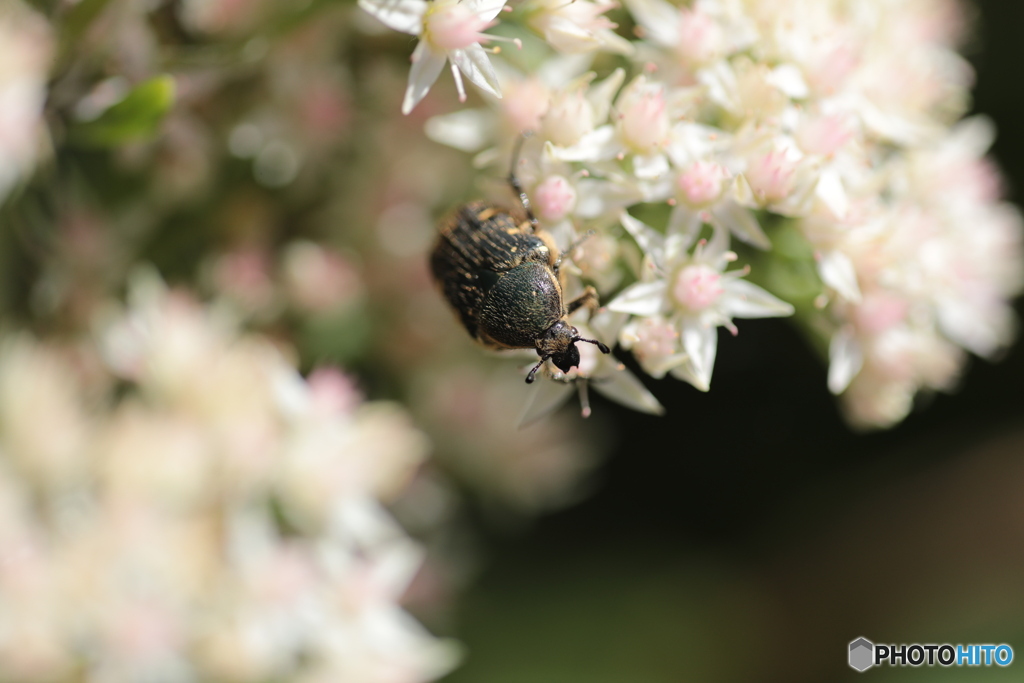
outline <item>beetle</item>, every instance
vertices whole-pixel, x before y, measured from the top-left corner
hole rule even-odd
[[[527,196],[515,173],[523,138],[519,139],[507,181],[521,204],[522,214],[482,201],[462,205],[441,225],[438,239],[430,260],[433,277],[470,335],[485,346],[496,349],[534,348],[540,359],[527,375],[526,382],[532,383],[539,368],[549,359],[561,371],[567,373],[581,361],[576,342],[593,343],[606,355],[610,348],[598,340],[581,338],[578,330],[567,322],[566,317],[585,306],[596,308],[598,301],[595,289],[589,285],[581,295],[566,303],[563,296],[562,254],[549,233],[540,228]]]

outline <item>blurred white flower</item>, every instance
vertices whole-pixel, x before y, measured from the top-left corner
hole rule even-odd
[[[434,638],[402,610],[399,600],[423,558],[418,546],[390,517],[382,501],[394,499],[426,454],[426,440],[397,405],[364,402],[342,373],[324,367],[304,381],[277,348],[258,336],[241,334],[226,318],[151,277],[139,276],[133,284],[128,309],[99,325],[105,357],[124,382],[117,393],[88,407],[81,379],[66,356],[27,337],[7,337],[0,345],[0,657],[4,676],[19,680],[164,681],[299,679],[304,676],[372,683],[425,682],[444,674],[457,661],[457,647]]]
[[[567,2],[560,0],[528,0],[523,6],[527,24],[544,37],[547,42],[558,51],[571,54],[602,50],[628,55],[633,52],[633,44],[615,33],[616,24],[603,15],[611,9],[618,7],[616,2],[597,3],[590,0],[574,0]]]
[[[420,40],[411,57],[412,65],[408,85],[402,107],[403,114],[408,114],[426,95],[447,61],[451,62],[452,72],[462,102],[466,96],[460,72],[480,89],[496,97],[502,97],[497,76],[481,43],[498,39],[482,32],[496,23],[495,18],[505,5],[505,0],[359,0],[360,7],[394,30],[419,36]]]
[[[42,17],[26,7],[20,0],[6,0],[0,8],[0,204],[4,200],[16,183],[30,173],[34,166],[45,134],[42,118],[43,108],[47,95],[48,72],[53,53],[52,31],[49,25]]]

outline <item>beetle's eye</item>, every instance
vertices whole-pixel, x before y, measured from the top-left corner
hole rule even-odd
[[[573,326],[571,329],[572,334],[575,338],[579,336],[579,332],[577,328]]]

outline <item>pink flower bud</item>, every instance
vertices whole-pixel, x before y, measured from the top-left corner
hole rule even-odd
[[[649,154],[654,152],[665,144],[669,136],[670,124],[663,88],[655,84],[647,84],[643,77],[638,77],[624,92],[617,103],[619,132],[625,144],[638,154]]]
[[[636,340],[631,349],[640,361],[647,366],[655,366],[678,352],[679,333],[674,327],[659,317],[643,318],[636,329]]]
[[[463,49],[477,43],[488,40],[489,38],[481,32],[495,23],[482,19],[466,4],[447,0],[436,0],[430,4],[430,8],[424,18],[424,38],[437,48],[446,51]]]
[[[725,190],[728,173],[724,167],[711,162],[698,161],[694,163],[677,177],[678,198],[691,207],[696,208],[706,207],[718,201]]]
[[[533,193],[533,202],[537,210],[538,215],[543,219],[549,221],[558,221],[565,217],[575,206],[577,196],[575,190],[565,177],[558,175],[552,175],[543,180],[535,189]]]
[[[315,369],[307,379],[314,412],[318,415],[324,417],[332,417],[351,414],[358,405],[362,403],[363,397],[355,385],[353,379],[335,367],[326,366]]]
[[[763,202],[771,202],[783,200],[793,191],[794,177],[797,166],[796,162],[789,159],[784,151],[773,151],[754,159],[745,173],[746,178],[751,188],[758,199]]]
[[[515,80],[503,86],[504,94],[501,103],[505,118],[509,128],[517,134],[527,131],[540,132],[542,119],[548,108],[550,96],[549,90],[539,79],[531,78],[522,80]]]
[[[801,149],[810,154],[815,154],[825,156],[831,156],[839,149],[849,141],[853,133],[846,118],[840,115],[831,115],[812,119],[804,123],[796,132],[796,139]]]
[[[594,127],[594,114],[592,106],[586,99],[581,88],[569,91],[563,91],[555,94],[542,121],[542,133],[544,137],[557,145],[566,147],[574,145],[584,135],[592,131]]]
[[[854,319],[859,330],[866,334],[877,335],[903,322],[906,318],[909,306],[905,299],[885,292],[876,292],[865,296],[854,312]]]
[[[699,64],[711,61],[722,52],[723,40],[722,30],[712,17],[699,9],[689,10],[681,7],[678,27],[679,39],[677,47],[677,52],[684,61],[691,64]]]
[[[719,284],[722,275],[712,267],[702,264],[695,264],[683,268],[677,274],[672,288],[672,292],[677,302],[691,311],[697,312],[705,309],[713,305],[724,291]]]

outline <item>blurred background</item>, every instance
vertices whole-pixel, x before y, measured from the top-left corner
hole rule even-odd
[[[997,364],[973,360],[956,394],[930,396],[899,426],[883,433],[854,433],[843,423],[816,352],[783,320],[745,321],[738,336],[721,333],[713,391],[705,394],[675,380],[652,381],[625,359],[667,409],[663,418],[636,413],[594,396],[594,416],[584,421],[574,405],[524,430],[516,427],[527,389],[511,364],[489,356],[468,339],[431,284],[426,262],[440,215],[481,191],[467,155],[431,142],[422,134],[425,120],[455,108],[454,85],[444,76],[410,117],[399,114],[413,40],[385,29],[348,2],[309,0],[295,4],[261,0],[37,0],[30,4],[55,27],[35,34],[22,24],[18,70],[49,62],[45,116],[52,141],[30,180],[0,185],[10,195],[0,209],[0,309],[5,336],[21,329],[53,345],[77,379],[87,407],[150,390],[130,372],[98,371],[101,353],[81,350],[130,292],[140,264],[149,264],[171,290],[185,291],[247,334],[258,335],[308,377],[326,367],[345,371],[333,401],[397,401],[431,457],[380,499],[426,552],[401,604],[433,633],[460,640],[465,658],[444,681],[632,683],[853,680],[846,645],[860,635],[879,643],[1008,643],[1024,658],[1024,350],[1019,343]],[[1007,175],[1007,197],[1018,202],[1024,182],[1024,91],[1019,87],[1021,3],[985,0],[974,3],[975,31],[964,51],[978,73],[971,111],[992,117],[999,132],[992,154]],[[883,669],[864,674],[880,680],[1018,680],[1018,662],[1008,669]],[[3,375],[0,420],[11,439],[10,415],[32,379],[15,380]],[[220,680],[284,680],[229,669]],[[287,521],[281,537],[318,533]],[[25,486],[32,502],[53,482]]]

